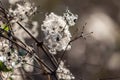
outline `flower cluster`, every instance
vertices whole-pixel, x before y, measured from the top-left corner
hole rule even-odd
[[[12,24],[13,30],[14,32],[15,30],[15,35],[19,36],[19,40],[20,38],[23,42],[25,38],[29,38],[29,37],[24,31],[24,30],[20,28],[20,26],[15,22],[20,22],[24,27],[25,25],[28,31],[32,31],[30,32],[34,35],[33,36],[37,37],[38,35],[38,31],[37,30],[38,26],[38,22],[36,21],[31,21],[30,16],[31,18],[33,14],[34,16],[34,14],[37,10],[37,7],[34,6],[34,2],[32,5],[30,2],[26,1],[26,2],[19,4],[21,3],[17,3],[9,8],[9,12],[8,16],[10,19],[10,23]],[[30,26],[32,28],[27,28]],[[25,33],[24,35],[21,33]]]
[[[74,26],[77,19],[78,19],[78,15],[74,15],[74,14],[70,12],[71,11],[67,9],[66,11],[67,12],[63,14],[63,18],[64,17],[66,21],[69,26]]]
[[[65,62],[61,61],[58,68],[56,72],[59,80],[72,80],[76,78],[72,75],[72,74],[69,69],[67,69],[64,65],[64,63]]]
[[[27,52],[22,49],[19,48],[19,49],[14,48],[14,46],[11,46],[11,43],[9,41],[2,38],[0,38],[0,70],[2,73],[5,79],[5,80],[11,76],[14,76],[11,74],[15,71],[13,70],[23,66],[24,65],[26,66],[24,66],[25,70],[30,71],[26,69],[29,69],[25,67],[28,67],[30,68],[33,69],[27,65],[24,64],[26,63],[30,63],[30,61],[33,59],[29,57],[31,56],[27,56]],[[5,77],[6,74],[9,74],[9,76]],[[5,72],[9,72],[10,73],[5,73]],[[29,61],[28,60],[29,58]]]
[[[29,56],[24,57],[27,53],[27,52],[19,48],[18,50],[14,48],[15,47],[10,45],[11,43],[9,41],[2,38],[0,41],[0,61],[4,63],[5,64],[7,68],[13,68],[20,67],[21,63],[25,61],[27,61],[26,58],[27,57]]]
[[[22,1],[20,0],[8,0],[10,4],[14,4],[19,1]]]
[[[69,26],[74,26],[75,24],[75,22],[74,22],[78,17],[79,16],[72,14],[68,9],[66,13],[65,12],[63,16],[59,16],[53,13],[51,13],[48,15],[46,15],[46,17],[44,21],[43,22],[42,27],[41,25],[41,30],[44,32],[45,36],[44,44],[49,48],[49,52],[53,54],[56,54],[57,51],[67,50],[71,48],[71,45],[70,47],[69,43],[71,39],[70,38],[72,37],[70,32],[69,30]]]
[[[29,72],[33,70],[33,66],[28,65],[25,63],[28,63],[32,65],[33,63],[33,58],[31,58],[26,51],[15,45],[15,44],[8,40],[4,38],[0,37],[0,71],[3,77],[3,80],[8,80],[11,76],[15,76],[13,74],[16,70],[17,69],[21,67],[22,67],[27,71]],[[34,14],[37,9],[37,8],[33,6],[34,5],[28,2],[24,2],[26,3],[18,3],[14,5],[11,5],[11,6],[6,14],[7,14],[8,20],[9,22],[10,20],[10,24],[12,27],[12,31],[13,31],[15,36],[18,36],[18,39],[22,40],[23,42],[25,37],[26,39],[28,35],[26,34],[23,35],[24,32],[26,32],[22,29],[20,27],[16,22],[20,22],[23,26],[27,27],[28,24],[30,20],[30,17]],[[9,31],[10,33],[11,31],[9,27],[11,27],[5,22],[7,21],[5,17],[5,20],[3,16],[3,19],[0,20],[0,34],[1,34],[12,40],[12,35],[8,35]],[[30,29],[26,29],[32,32],[34,36],[37,36],[38,34],[37,30],[38,24],[39,23],[35,21],[31,21],[31,24],[32,28]],[[28,49],[28,46],[26,45],[27,48],[25,49]],[[15,2],[20,1],[18,0]],[[0,14],[1,16],[3,15],[1,14]],[[29,48],[30,50],[30,47]]]
[[[29,3],[30,2],[26,2],[22,4],[22,5],[17,3],[16,6],[18,6],[14,9],[12,9],[12,6],[9,10],[9,15],[13,18],[11,22],[13,22],[13,23],[18,21],[22,22],[27,23],[29,19],[28,17],[29,17],[36,12],[37,8],[38,7],[33,7],[33,4]]]
[[[6,10],[2,9],[4,10],[6,15],[5,20],[3,19],[0,20],[0,72],[3,77],[3,80],[7,80],[8,78],[11,80],[14,78],[15,80],[16,78],[15,73],[16,69],[21,67],[24,68],[25,71],[29,71],[29,72],[33,70],[33,67],[40,68],[35,66],[34,65],[33,61],[35,60],[40,66],[41,64],[43,68],[41,68],[45,73],[49,72],[52,74],[54,70],[44,61],[39,57],[36,54],[40,47],[45,53],[47,52],[45,50],[49,49],[49,53],[48,54],[45,54],[50,60],[53,65],[56,69],[54,76],[59,79],[60,80],[71,80],[76,78],[72,75],[72,74],[69,69],[67,69],[64,65],[64,63],[61,59],[60,63],[58,62],[53,54],[55,54],[59,51],[63,51],[71,49],[71,45],[70,44],[72,35],[71,34],[69,30],[70,27],[75,25],[77,18],[78,20],[78,15],[73,14],[73,13],[68,10],[63,14],[63,16],[56,15],[56,14],[52,12],[48,15],[46,15],[45,20],[44,19],[42,26],[41,24],[41,29],[43,32],[45,37],[43,41],[43,44],[37,45],[36,44],[36,43],[39,44],[39,41],[33,37],[38,35],[37,29],[38,25],[38,22],[36,21],[32,21],[31,22],[30,17],[36,12],[37,8],[33,6],[35,5],[28,2],[19,2],[22,0],[14,0],[16,1],[11,0],[9,1],[11,5],[10,10],[9,8],[7,13]],[[25,42],[23,42],[25,38],[32,38],[36,42],[32,47],[28,46]],[[27,29],[25,28],[30,26],[30,29],[28,27]],[[19,73],[19,72],[20,71],[16,72]],[[30,37],[27,36],[29,35]],[[46,46],[47,48],[44,47]],[[56,64],[58,63],[59,65]],[[24,36],[23,34],[24,32]]]

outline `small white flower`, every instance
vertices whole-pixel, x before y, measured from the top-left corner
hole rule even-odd
[[[46,15],[46,17],[42,24],[41,29],[44,33],[45,37],[44,44],[49,48],[49,52],[53,54],[56,54],[57,51],[61,51],[67,49],[65,50],[69,50],[71,47],[69,44],[70,40],[71,40],[70,38],[72,37],[70,32],[69,30],[69,26],[73,26],[75,24],[74,20],[77,19],[77,15],[73,15],[68,9],[68,12],[63,14],[65,15],[63,16],[59,16],[53,13],[53,12],[48,15]]]
[[[20,22],[22,25],[23,26],[30,32],[31,32],[31,34],[35,37],[39,36],[38,35],[38,30],[37,32],[38,26],[38,22],[36,21],[31,21],[30,19],[35,12],[37,11],[37,7],[33,5],[35,4],[33,3],[31,3],[26,1],[26,2],[22,4],[17,3],[15,4],[16,6],[14,10],[13,7],[15,6],[11,6],[9,9],[9,13],[8,16],[13,18],[10,19],[10,23],[13,23],[11,24],[13,28],[12,28],[15,34],[15,36],[20,36],[18,38],[24,42],[25,42],[25,38],[30,38],[27,33],[25,33],[26,32],[22,29],[21,28],[16,22]],[[33,28],[28,28],[29,26]],[[24,33],[24,36],[23,34]]]
[[[6,57],[4,56],[0,56],[0,61],[5,62],[6,61]]]
[[[14,49],[13,51],[10,47],[10,45],[9,41],[2,38],[1,37],[0,44],[0,61],[4,62],[5,66],[8,68],[16,68],[21,67],[21,62],[23,61],[19,58],[18,51],[19,50]],[[19,59],[19,63],[18,61]]]
[[[74,15],[74,14],[70,12],[71,11],[67,9],[66,11],[67,12],[63,14],[65,15],[63,15],[67,22],[69,26],[74,26],[76,22],[77,18],[78,20],[78,15]]]
[[[8,0],[10,4],[14,4],[19,1],[21,0]]]
[[[64,62],[62,61],[61,61],[59,66],[56,72],[59,80],[72,80],[76,78],[72,75],[72,74],[69,69],[68,69],[64,66]]]
[[[12,6],[9,10],[9,15],[7,16],[12,16],[14,19],[10,22],[14,22],[12,23],[19,21],[24,22],[24,23],[28,22],[29,19],[27,18],[30,17],[34,12],[35,14],[35,12],[37,9],[37,7],[33,7],[33,4],[29,3],[30,2],[26,2],[22,5],[17,3],[16,6],[18,6],[14,9],[12,9]]]
[[[15,64],[17,63],[13,62],[10,64],[15,67],[17,65]]]

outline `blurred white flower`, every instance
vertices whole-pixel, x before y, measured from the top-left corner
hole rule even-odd
[[[8,41],[1,38],[0,41],[0,61],[5,62],[6,61],[6,57],[4,53],[8,52],[9,48],[8,43]]]
[[[72,75],[72,74],[69,69],[68,69],[64,66],[64,62],[62,61],[61,61],[59,66],[56,72],[59,80],[72,80],[76,78]]]
[[[14,22],[12,23],[19,21],[23,22],[24,23],[28,22],[29,19],[27,18],[29,17],[36,12],[37,9],[38,8],[33,6],[35,5],[28,2],[26,2],[23,4],[22,5],[17,3],[16,6],[18,6],[14,9],[12,9],[12,6],[9,10],[9,15],[13,17],[13,20],[10,22]]]
[[[70,32],[69,31],[69,26],[71,26],[75,25],[74,19],[78,19],[77,18],[76,14],[75,17],[72,13],[71,14],[69,10],[67,13],[64,13],[64,16],[59,16],[53,13],[51,13],[48,15],[46,15],[46,17],[42,24],[41,29],[44,33],[45,37],[44,44],[49,48],[49,52],[53,54],[56,54],[56,51],[61,51],[66,49],[67,50],[71,48],[71,46],[67,43],[69,43],[71,39],[70,38],[72,37]]]
[[[6,57],[4,56],[0,56],[0,61],[5,62],[6,61]]]
[[[7,52],[8,52],[9,48],[9,44],[8,46],[9,42],[10,41],[3,39],[1,39],[0,42],[0,50],[2,53]],[[0,55],[2,55],[1,53]]]
[[[32,38],[29,36],[28,35],[16,22],[16,25],[15,23],[13,27],[14,27],[13,31],[14,29],[15,36],[17,36],[21,41],[25,42],[26,37],[28,39]],[[29,28],[29,26],[26,26],[22,25],[35,37],[39,36],[38,35],[38,30],[37,32],[38,28],[38,22],[36,21],[32,21],[30,27],[32,28]],[[23,36],[23,34],[24,34],[24,35]]]
[[[37,30],[38,26],[38,22],[36,21],[31,21],[31,19],[32,15],[36,12],[37,8],[38,7],[35,7],[34,3],[31,3],[26,1],[26,2],[21,4],[19,3],[14,4],[18,7],[12,6],[10,7],[8,16],[12,19],[11,20],[10,22],[12,23],[13,31],[15,31],[14,34],[15,32],[15,36],[20,36],[18,38],[24,42],[25,40],[25,38],[30,38],[26,32],[22,29],[21,28],[16,22],[17,22],[17,21],[21,23],[23,27],[24,26],[30,33],[31,31],[31,34],[35,37],[39,36],[38,35],[38,31]],[[33,28],[29,28],[29,26],[31,27]],[[15,9],[12,8],[15,7]],[[24,32],[24,36],[23,34]],[[32,25],[29,25],[30,24]]]
[[[78,20],[78,15],[74,15],[71,11],[70,13],[70,9],[69,11],[67,8],[66,13],[63,14],[63,16],[67,22],[68,25],[70,26],[74,26],[76,22],[77,18]]]
[[[14,4],[19,1],[21,0],[8,0],[9,3],[13,5]]]
[[[25,60],[27,62],[28,59],[24,59],[27,58],[31,58],[29,56],[25,57],[24,56],[26,55],[23,55],[27,53],[25,51],[21,51],[16,49],[11,48],[10,46],[10,42],[9,41],[4,39],[5,38],[1,38],[0,41],[0,61],[2,62],[7,66],[5,67],[12,68],[17,68],[22,66],[20,65],[24,62],[21,60]],[[21,56],[22,53],[23,56]]]
[[[26,57],[25,59],[27,62],[28,63],[23,65],[23,69],[24,68],[26,72],[33,72],[34,68],[34,66],[30,66],[35,64],[34,63],[34,56],[30,57]],[[27,64],[31,64],[32,65],[29,65]]]
[[[14,61],[18,60],[18,57],[16,52],[15,50],[12,54],[10,51],[12,50],[10,50],[10,46],[8,45],[10,45],[9,41],[1,38],[0,43],[0,54],[1,52],[0,57],[0,61],[4,62],[4,64],[8,67],[14,67],[13,64]],[[14,53],[14,54],[13,55],[13,53]]]

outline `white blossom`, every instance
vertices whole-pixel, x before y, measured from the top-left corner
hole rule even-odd
[[[49,48],[49,52],[53,54],[56,54],[56,51],[68,50],[72,47],[69,45],[70,40],[71,40],[70,38],[72,37],[70,32],[69,30],[69,26],[73,26],[75,24],[74,19],[77,19],[77,16],[75,16],[71,13],[70,12],[66,13],[64,13],[64,16],[59,16],[55,14],[53,12],[48,15],[46,15],[46,17],[42,24],[41,29],[44,33],[45,37],[44,44]],[[68,15],[71,14],[73,15]],[[69,17],[71,18],[68,18]]]
[[[72,75],[72,74],[69,69],[67,69],[64,65],[64,63],[65,62],[61,61],[58,68],[56,72],[59,80],[72,80],[76,78]]]
[[[8,46],[9,42],[9,41],[4,39],[0,39],[0,50],[2,53],[7,52],[8,52],[9,48],[9,44]],[[2,55],[1,53],[0,55]]]
[[[44,34],[45,37],[43,42],[46,47],[47,45],[47,49],[48,47],[50,53],[52,54],[56,54],[57,52],[58,51],[67,50],[71,49],[71,45],[68,43],[71,41],[71,37],[72,37],[70,32],[69,29],[70,26],[74,26],[75,24],[75,22],[78,17],[79,16],[75,15],[68,10],[67,9],[66,13],[62,14],[64,15],[62,16],[57,15],[52,12],[48,15],[46,15],[46,17],[41,26],[41,30],[45,33]],[[20,22],[25,28],[28,27],[28,26],[29,21],[32,26],[32,29],[27,28],[28,31],[31,31],[31,34],[36,37],[38,34],[37,30],[38,26],[38,22],[36,21],[30,21],[30,17],[36,12],[37,8],[32,4],[28,2],[27,2],[20,4],[16,2],[18,2],[21,0],[14,0],[16,1],[10,0],[9,0],[10,4],[14,4],[14,8],[11,6],[8,12],[8,17],[10,21],[10,25],[12,26],[13,33],[14,31],[15,36],[19,36],[17,37],[21,39],[19,40],[25,41],[22,39],[27,38],[28,38],[28,36],[23,29],[21,29],[19,25],[15,22]],[[20,67],[24,67],[25,70],[29,72],[32,72],[34,68],[31,66],[24,63],[27,63],[33,65],[33,57],[31,60],[31,58],[27,53],[26,51],[11,43],[9,40],[4,40],[4,39],[0,41],[0,61],[4,63],[5,67],[6,67],[9,69],[15,69]],[[57,76],[59,80],[70,80],[75,79],[75,78],[70,71],[70,70],[65,67],[63,61],[61,61],[56,71]],[[5,80],[10,76],[15,77],[12,73],[14,73],[15,72],[6,73],[5,74],[3,70],[2,74],[5,76]],[[21,56],[21,51],[23,55],[24,54],[26,55]],[[11,48],[11,45],[13,45],[14,48]],[[2,22],[0,22],[1,26],[2,24]],[[8,74],[7,76],[5,75]],[[16,8],[15,6],[16,4]],[[24,36],[23,34],[24,32]],[[12,50],[13,49],[15,50]]]
[[[21,0],[8,0],[11,5],[12,3],[12,5]]]
[[[23,64],[22,60],[28,61],[27,60],[29,59],[24,59],[27,58],[31,59],[30,58],[29,56],[28,56],[24,58],[25,57],[22,57],[25,55],[21,56],[19,55],[20,53],[21,48],[20,50],[14,49],[13,50],[10,46],[10,42],[9,41],[2,38],[0,40],[0,61],[4,63],[6,66],[6,67],[11,68],[16,68],[21,67],[21,64]],[[21,54],[26,54],[25,50],[24,52],[22,51],[21,51],[23,53]]]
[[[5,62],[6,61],[6,57],[4,56],[0,56],[0,61]]]
[[[13,21],[13,23],[19,21],[26,23],[27,21],[28,23],[29,18],[27,17],[29,17],[33,14],[34,14],[37,9],[37,7],[32,7],[35,5],[28,2],[23,3],[25,4],[21,4],[17,3],[16,6],[18,6],[14,9],[11,7],[9,10],[9,15],[13,17],[12,23]]]
[[[69,11],[67,8],[66,13],[63,14],[63,15],[69,26],[74,26],[77,19],[78,19],[78,15],[74,15],[71,11],[70,13],[70,9]]]
[[[15,24],[14,25],[14,29],[13,29],[16,37],[17,35],[18,37],[21,41],[25,42],[25,39],[28,38],[28,39],[32,37],[28,36],[28,34],[21,28],[20,27],[17,23]],[[25,26],[26,29],[35,37],[39,36],[38,35],[38,30],[37,32],[38,26],[38,22],[36,21],[32,21],[31,24],[31,28],[29,28]],[[23,34],[24,32],[24,36]]]
[[[30,32],[31,32],[31,34],[35,37],[39,36],[38,35],[38,30],[37,32],[38,26],[38,22],[36,21],[31,21],[31,16],[36,12],[37,8],[38,7],[35,7],[34,3],[31,3],[27,1],[26,2],[21,4],[19,3],[14,4],[18,7],[15,7],[15,9],[12,8],[15,6],[11,6],[9,9],[9,14],[7,15],[11,18],[10,23],[12,24],[13,30],[15,34],[15,36],[20,36],[18,38],[24,42],[25,42],[25,38],[30,38],[26,32],[22,29],[20,27],[16,22],[20,22],[22,25],[23,26]],[[31,27],[33,28],[29,28],[29,26]],[[24,36],[23,34],[24,32]],[[30,24],[32,25],[29,25]]]
[[[28,56],[24,56],[26,57],[18,55],[20,54],[20,51],[16,49],[12,50],[12,48],[10,48],[10,44],[8,40],[2,39],[0,41],[0,62],[2,62],[4,63],[0,65],[2,66],[4,64],[8,70],[9,69],[14,70],[12,71],[5,72],[3,71],[1,72],[3,77],[3,80],[8,80],[9,77],[14,76],[13,74],[15,69],[20,68],[18,67],[22,67],[22,64],[24,64],[23,60],[30,63],[30,58],[32,60],[34,59],[32,59]],[[28,65],[27,66],[27,70],[29,67],[30,70],[28,71],[32,71],[33,69],[31,68],[34,68]],[[26,67],[26,66],[27,65],[23,66]],[[4,47],[4,51],[3,49]]]
[[[9,44],[7,40],[1,39],[0,40],[0,61],[5,62],[7,59],[4,53],[8,52],[9,51],[9,47],[8,44]]]

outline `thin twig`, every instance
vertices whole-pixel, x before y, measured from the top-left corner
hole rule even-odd
[[[54,62],[55,65],[53,66],[57,67],[58,63],[56,59],[53,55],[54,54],[49,53],[49,52],[46,46],[44,45],[41,46],[44,48],[44,49],[47,55],[48,56],[49,56],[52,62]]]
[[[31,34],[27,29],[25,29],[19,22],[15,22],[24,30],[25,30],[34,41],[38,43],[36,44],[42,44],[32,35]]]
[[[26,64],[34,67],[41,70],[42,68],[36,66],[28,63],[24,63]]]
[[[46,73],[48,73],[45,68],[43,64],[42,66],[41,62],[40,65],[45,74],[46,74],[47,74],[47,78],[48,80],[52,80],[50,78],[50,74],[48,74]],[[38,55],[40,51],[38,46],[37,45]]]
[[[1,34],[0,35],[0,36],[10,41],[18,46],[27,52],[31,55],[32,55],[32,53],[25,49],[25,48],[18,44],[14,41],[8,38]],[[37,60],[41,62],[46,68],[52,72],[52,69],[50,67],[37,57],[35,55],[35,60]]]
[[[47,56],[55,67],[57,67],[55,63],[55,61],[53,61],[53,60],[50,56],[46,51],[42,45],[43,45],[43,43],[38,41],[30,32],[26,29],[18,22],[17,21],[18,26],[19,24],[21,28],[26,31],[29,35],[37,44],[37,46],[39,46]]]
[[[64,56],[67,48],[69,45],[71,43],[75,41],[80,38],[84,38],[84,35],[83,35],[85,26],[83,26],[83,31],[82,29],[81,35],[71,40],[67,45],[64,51],[61,56],[59,61],[58,64],[57,69],[59,67],[60,63]],[[85,34],[86,35],[93,33],[92,31],[91,33]],[[55,72],[57,70],[56,68]],[[86,24],[85,23],[85,25],[86,25]]]

